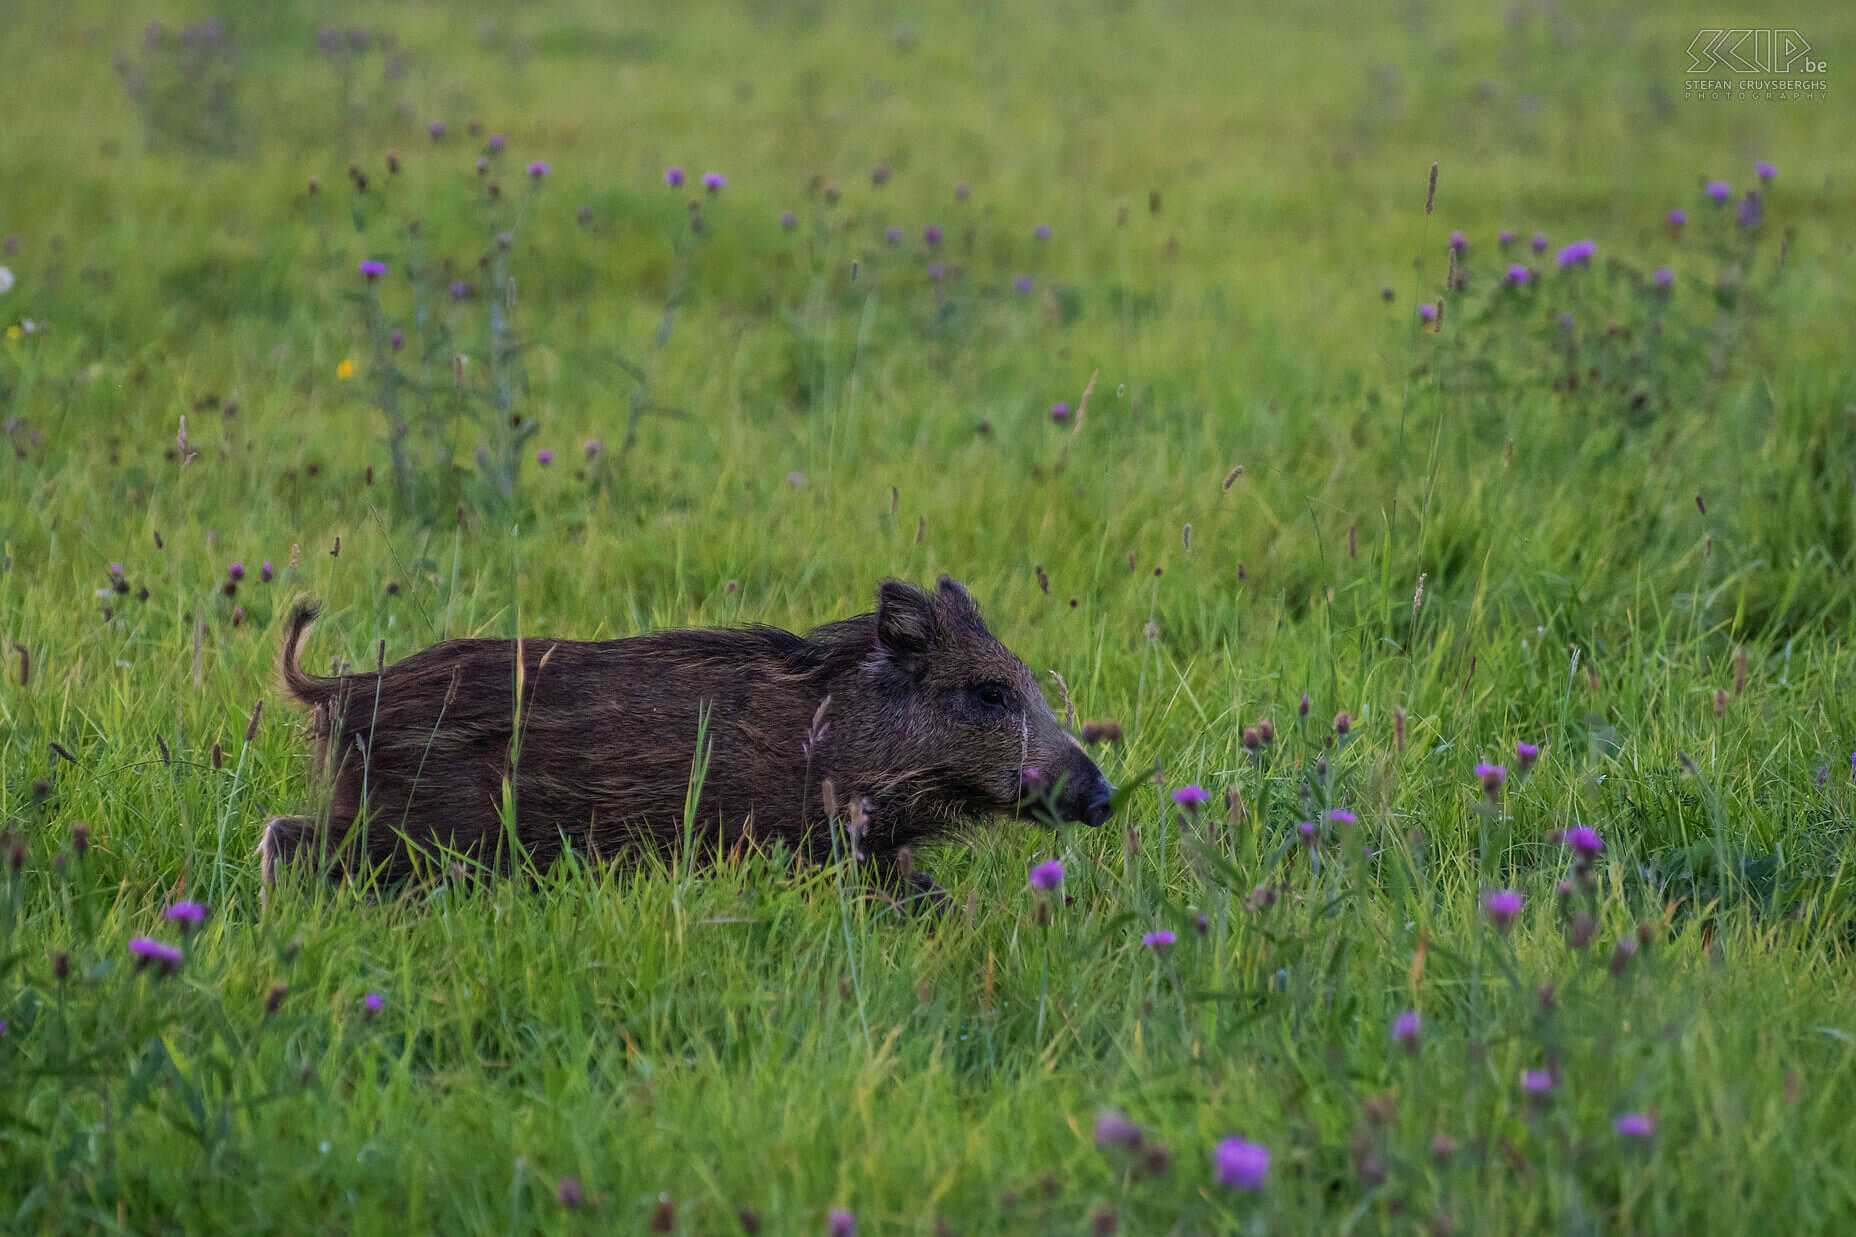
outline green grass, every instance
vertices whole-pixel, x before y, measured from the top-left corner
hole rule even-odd
[[[1856,375],[1848,356],[1852,160],[1838,103],[1856,20],[1825,8],[1802,33],[1832,66],[1827,101],[1708,103],[1681,98],[1691,12],[1577,5],[1508,23],[1498,7],[1454,3],[1231,16],[1223,3],[936,5],[905,19],[867,5],[548,6],[494,18],[418,4],[325,12],[289,3],[229,20],[231,108],[150,72],[148,124],[110,65],[170,64],[118,5],[27,1],[0,23],[0,233],[17,233],[0,339],[0,640],[0,823],[23,846],[0,907],[0,1216],[41,1231],[733,1231],[745,1207],[771,1232],[819,1232],[839,1205],[868,1233],[1125,1231],[1838,1232],[1856,1221],[1851,747],[1856,747]],[[658,626],[755,620],[802,628],[867,610],[881,577],[959,575],[1028,666],[1063,673],[1081,715],[1123,723],[1105,769],[1135,792],[1110,828],[1049,833],[1003,821],[926,858],[957,909],[931,923],[840,896],[836,871],[557,868],[533,882],[287,894],[260,905],[253,850],[263,817],[314,805],[305,732],[271,683],[281,616],[299,594],[328,604],[308,660],[400,658],[447,634],[614,636]],[[181,897],[212,908],[172,979],[130,967],[129,937],[181,938],[160,914]],[[1756,235],[1700,198],[1698,175],[1750,186],[1755,158],[1779,165]],[[1550,835],[1579,822],[1606,838],[1592,893],[1561,902],[1570,859]],[[1212,1148],[1238,1134],[1273,1152],[1261,1191],[1219,1186]],[[1166,1164],[1096,1148],[1094,1123],[1121,1107]],[[1531,232],[1599,243],[1592,269],[1561,272],[1526,249]],[[344,96],[318,26],[372,25]],[[1545,747],[1486,809],[1473,766]],[[1358,814],[1310,861],[1295,824],[1341,804]],[[1069,874],[1046,925],[1025,873],[1055,855]],[[1530,898],[1509,934],[1478,912],[1499,886]],[[1468,234],[1467,291],[1445,295],[1450,230]],[[708,169],[729,174],[692,237],[687,204]],[[1196,781],[1214,798],[1184,823],[1165,793]],[[1415,1056],[1390,1040],[1400,1010],[1423,1015]],[[1098,374],[1080,429],[1050,421]],[[1496,286],[1508,260],[1540,266],[1525,293]],[[1614,1133],[1621,1112],[1654,1114],[1648,1141]],[[1667,263],[1678,281],[1666,300],[1633,279]],[[491,131],[509,147],[483,179],[471,167]],[[1279,737],[1253,757],[1241,730],[1267,716]],[[1556,1072],[1544,1104],[1520,1089],[1524,1069]],[[1443,297],[1443,329],[1421,330],[1413,302]],[[1589,950],[1565,943],[1580,908],[1596,917]],[[370,294],[355,271],[364,256],[391,267]]]

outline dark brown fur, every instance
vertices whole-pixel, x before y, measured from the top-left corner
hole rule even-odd
[[[277,817],[268,824],[260,850],[267,885],[278,862],[308,853],[327,854],[341,870],[361,857],[395,875],[409,867],[408,846],[437,843],[489,860],[509,858],[503,815],[505,787],[514,800],[514,833],[532,860],[544,867],[567,844],[608,857],[645,847],[667,852],[681,846],[701,715],[705,712],[709,761],[697,798],[692,829],[707,855],[730,851],[745,839],[781,842],[819,861],[833,853],[823,784],[829,779],[839,818],[868,815],[861,847],[880,874],[897,874],[899,851],[946,835],[968,820],[1020,812],[1028,768],[1063,819],[1103,822],[1113,788],[1052,713],[1028,668],[991,635],[964,586],[944,575],[932,594],[893,579],[879,589],[877,611],[799,635],[768,627],[675,630],[611,641],[457,639],[434,646],[376,672],[317,678],[302,671],[299,655],[316,607],[302,604],[292,613],[280,661],[284,686],[312,715],[322,766],[333,784],[325,832],[309,817]]]

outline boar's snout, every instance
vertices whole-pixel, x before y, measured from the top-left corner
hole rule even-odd
[[[1066,780],[1056,805],[1064,821],[1080,822],[1092,827],[1099,827],[1109,819],[1112,811],[1112,798],[1116,789],[1092,762],[1085,760],[1082,766]]]

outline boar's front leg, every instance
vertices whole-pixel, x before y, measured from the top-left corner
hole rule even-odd
[[[916,868],[910,848],[903,847],[891,853],[873,855],[870,859],[871,877],[878,887],[898,898],[906,911],[944,914],[952,908],[952,897],[925,872]]]

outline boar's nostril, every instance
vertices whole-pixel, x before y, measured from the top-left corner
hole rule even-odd
[[[1112,799],[1116,788],[1102,779],[1086,803],[1083,810],[1083,820],[1090,827],[1099,827],[1110,818],[1112,811]]]

